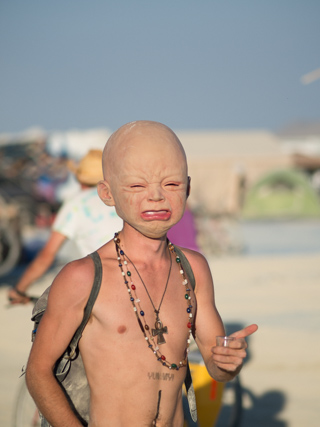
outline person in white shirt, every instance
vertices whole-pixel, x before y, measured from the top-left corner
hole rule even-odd
[[[81,186],[81,192],[64,203],[61,207],[52,226],[52,230],[49,238],[45,245],[25,271],[14,288],[11,288],[8,293],[8,298],[11,304],[27,303],[29,299],[26,292],[30,285],[42,276],[50,267],[53,263],[58,252],[64,243],[68,240],[72,241],[76,247],[80,256],[83,257],[96,250],[108,241],[113,238],[114,234],[122,229],[123,223],[122,219],[117,215],[114,207],[107,207],[100,199],[97,192],[97,183],[103,179],[102,168],[102,150],[90,150],[87,154],[80,162],[78,166],[73,168],[76,177]]]

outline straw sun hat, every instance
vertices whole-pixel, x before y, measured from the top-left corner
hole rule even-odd
[[[97,149],[92,149],[84,156],[78,165],[71,161],[68,164],[69,168],[75,175],[78,181],[82,184],[92,186],[97,185],[98,182],[103,179],[102,164],[102,151]]]

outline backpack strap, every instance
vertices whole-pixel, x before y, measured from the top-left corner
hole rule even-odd
[[[193,290],[195,289],[195,285],[196,285],[194,274],[191,266],[188,260],[184,254],[181,249],[180,249],[176,246],[174,246],[175,251],[179,257],[183,266],[183,268],[187,275],[190,281],[191,286]]]
[[[197,413],[195,393],[194,388],[192,382],[192,378],[190,369],[189,362],[187,364],[187,368],[185,380],[185,384],[190,413],[192,419],[195,423],[197,420]],[[183,266],[183,268],[187,275],[189,279],[192,289],[194,290],[196,284],[194,274],[191,266],[188,260],[182,251],[182,250],[175,246],[174,247],[176,253],[179,257]]]
[[[70,353],[68,358],[72,358],[75,354],[78,343],[82,335],[84,329],[89,319],[95,302],[99,292],[101,286],[102,276],[102,267],[101,260],[99,255],[96,251],[89,255],[93,259],[95,269],[95,273],[94,280],[90,295],[84,310],[84,315],[82,321],[80,325],[76,331],[69,345]]]

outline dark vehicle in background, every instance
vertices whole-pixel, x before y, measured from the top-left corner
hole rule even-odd
[[[0,146],[0,277],[7,274],[14,268],[24,255],[24,236],[26,231],[42,228],[49,228],[56,213],[61,203],[56,199],[56,188],[67,179],[68,173],[67,162],[65,158],[52,157],[47,153],[45,140],[22,143],[18,142]]]
[[[21,241],[20,218],[18,207],[11,203],[7,203],[4,198],[0,196],[0,277],[5,275],[13,269],[19,260],[21,252]]]

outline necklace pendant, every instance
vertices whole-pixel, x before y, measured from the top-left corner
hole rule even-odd
[[[163,335],[164,333],[167,334],[168,334],[168,330],[166,326],[162,326],[162,323],[158,318],[155,323],[155,329],[152,329],[152,335],[153,337],[157,336],[157,344],[160,345],[166,343],[165,339]]]

